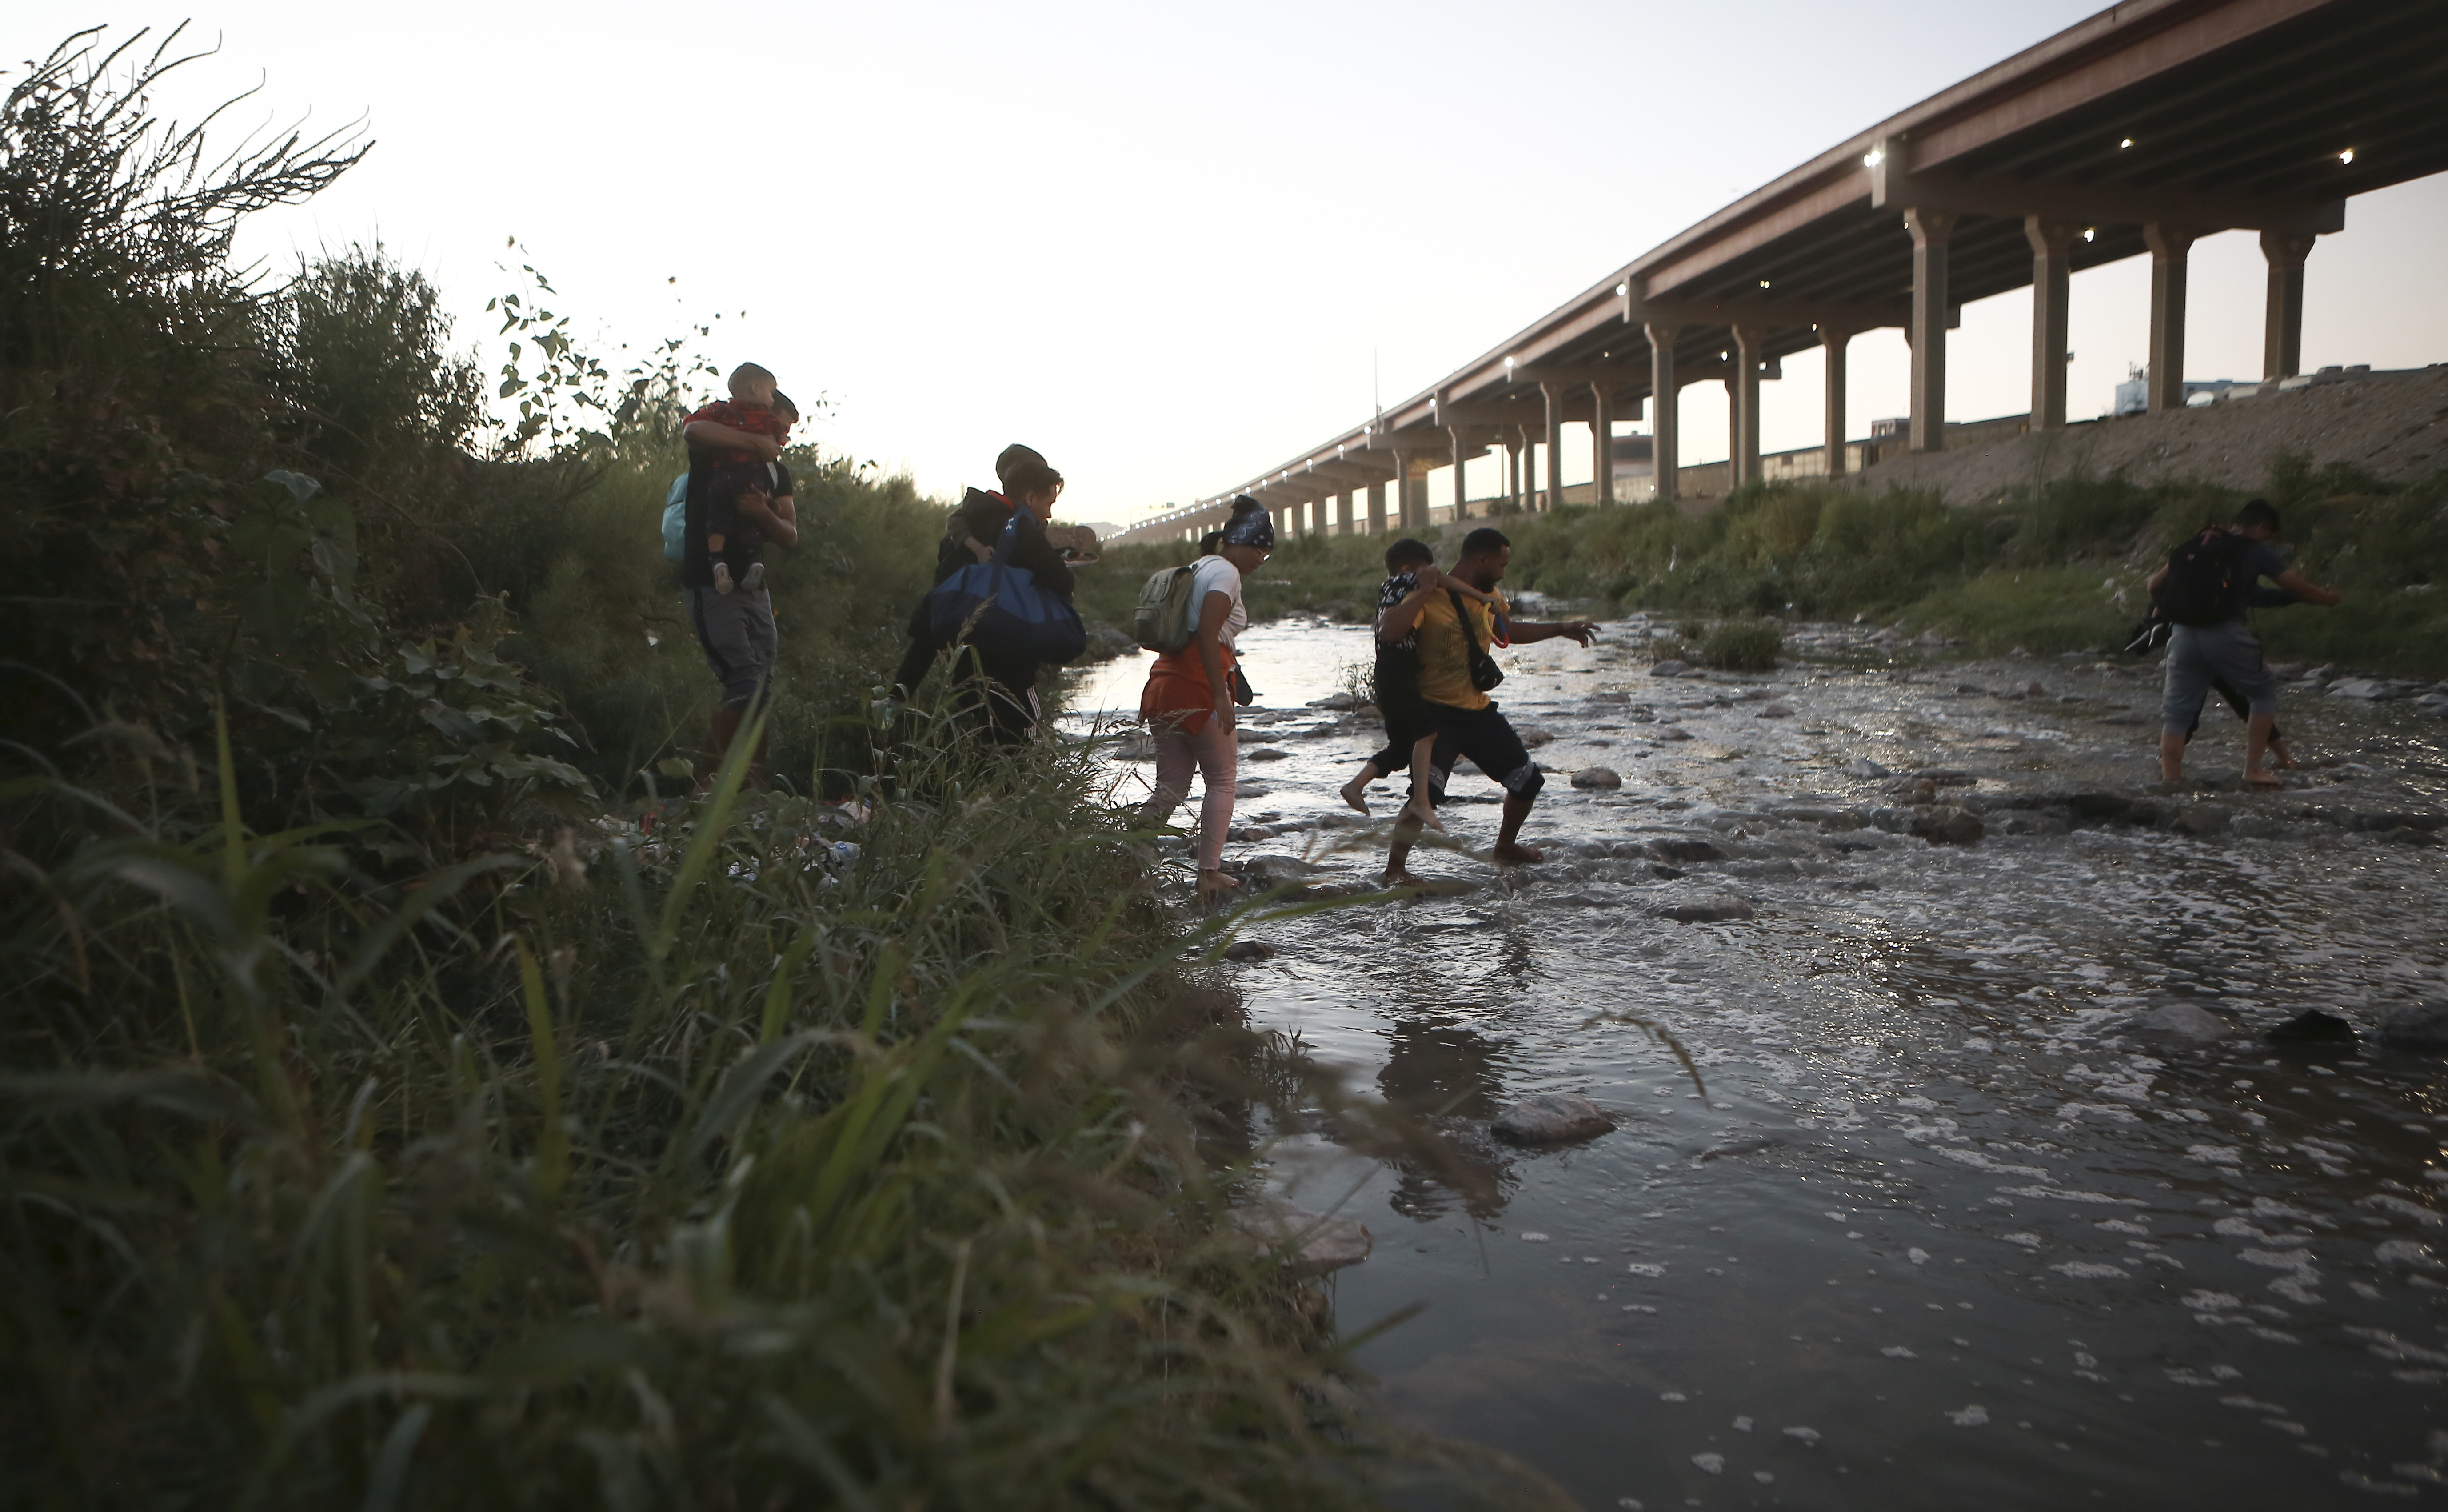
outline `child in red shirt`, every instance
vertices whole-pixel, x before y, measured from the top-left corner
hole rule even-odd
[[[777,492],[763,457],[744,450],[719,450],[705,453],[714,474],[704,492],[705,546],[717,590],[728,595],[736,582],[752,592],[762,584],[762,532],[737,512],[737,500],[748,491]],[[791,422],[797,418],[795,408],[778,393],[774,374],[750,363],[730,375],[731,399],[709,404],[687,416],[683,424],[706,421],[787,445]]]

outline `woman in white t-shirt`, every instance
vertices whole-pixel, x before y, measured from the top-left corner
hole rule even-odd
[[[1237,498],[1216,553],[1195,563],[1192,581],[1196,630],[1185,647],[1157,656],[1142,696],[1140,712],[1157,738],[1157,780],[1144,813],[1151,823],[1165,823],[1186,796],[1194,766],[1204,783],[1197,848],[1197,889],[1201,900],[1215,900],[1239,885],[1220,870],[1221,853],[1232,816],[1237,767],[1237,736],[1233,683],[1235,637],[1248,623],[1242,594],[1242,577],[1267,560],[1276,543],[1272,520],[1262,504],[1245,495]]]

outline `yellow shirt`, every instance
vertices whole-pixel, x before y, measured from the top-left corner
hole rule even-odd
[[[1428,597],[1418,619],[1419,692],[1425,699],[1462,709],[1478,710],[1487,707],[1492,700],[1470,684],[1467,646],[1456,613],[1454,596],[1441,588]],[[1466,597],[1462,602],[1470,613],[1479,644],[1483,651],[1494,647],[1493,620],[1495,613],[1510,614],[1510,607],[1498,594],[1496,607]]]

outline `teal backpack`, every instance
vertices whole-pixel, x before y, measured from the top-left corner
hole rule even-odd
[[[664,557],[668,562],[680,563],[685,557],[685,505],[689,475],[684,472],[674,479],[667,493],[667,499],[661,519],[661,531]]]

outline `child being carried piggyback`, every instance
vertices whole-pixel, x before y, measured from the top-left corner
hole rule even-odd
[[[705,545],[717,591],[728,595],[736,584],[754,593],[761,584],[763,533],[737,508],[740,498],[751,491],[775,496],[789,493],[787,474],[756,453],[723,449],[706,454],[713,474],[703,496]],[[688,423],[705,421],[787,446],[790,426],[799,418],[794,405],[777,391],[775,375],[756,364],[743,364],[729,376],[730,399],[704,406],[687,417]]]
[[[1365,790],[1374,780],[1407,768],[1418,777],[1428,771],[1438,731],[1428,705],[1418,690],[1417,626],[1391,641],[1378,636],[1375,664],[1375,699],[1388,735],[1388,746],[1365,762],[1357,775],[1340,791],[1345,802],[1360,813],[1368,814]],[[1389,545],[1384,558],[1387,575],[1379,592],[1377,622],[1382,626],[1387,612],[1413,599],[1449,590],[1493,604],[1493,597],[1440,571],[1433,564],[1433,548],[1418,539],[1406,538]],[[1425,826],[1443,831],[1433,807],[1415,781],[1415,796],[1406,808]]]

